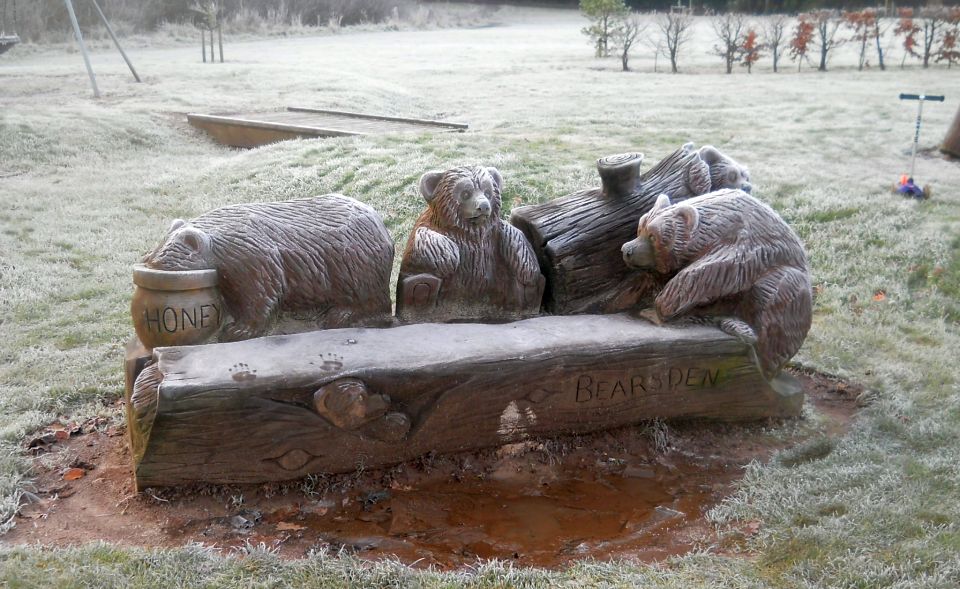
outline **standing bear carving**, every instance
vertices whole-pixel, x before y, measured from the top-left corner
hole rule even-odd
[[[773,378],[801,346],[811,326],[812,314],[812,292],[805,253],[799,238],[769,206],[739,190],[720,190],[673,205],[665,195],[661,195],[652,209],[640,218],[637,238],[622,246],[623,257],[628,266],[672,276],[655,299],[654,321],[667,320],[693,314],[718,317],[719,328],[754,346],[760,368],[768,379]]]
[[[213,210],[190,221],[174,220],[163,243],[143,258],[146,267],[162,270],[181,270],[215,268],[218,272],[218,283],[226,310],[233,319],[221,329],[220,341],[242,340],[267,334],[279,310],[305,315],[312,327],[331,328],[335,327],[377,325],[390,321],[391,307],[389,283],[394,253],[393,242],[378,213],[365,204],[341,195],[326,195],[283,202],[233,205]]]
[[[519,319],[539,312],[543,292],[544,280],[532,248],[523,234],[500,218],[503,179],[499,171],[491,167],[460,167],[449,170],[428,172],[420,178],[419,191],[427,203],[427,208],[416,222],[403,256],[398,283],[397,314],[401,320],[413,322],[434,321],[501,321]]]

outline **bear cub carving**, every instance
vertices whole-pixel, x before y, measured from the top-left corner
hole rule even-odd
[[[164,270],[217,269],[219,286],[225,307],[232,319],[220,331],[220,341],[242,340],[267,334],[278,311],[288,311],[307,315],[314,326],[328,328],[361,325],[379,325],[390,321],[391,309],[389,282],[394,253],[393,242],[378,213],[370,207],[351,198],[335,194],[283,202],[244,204],[223,207],[204,214],[188,222],[178,219],[173,222],[163,243],[142,258],[148,268]]]
[[[661,195],[652,209],[640,218],[637,238],[622,246],[623,257],[628,266],[672,276],[655,299],[654,320],[669,320],[693,314],[719,317],[720,328],[754,346],[758,363],[765,377],[772,379],[801,346],[810,328],[812,317],[812,291],[804,249],[797,235],[769,206],[739,190],[721,190],[671,205],[668,197]]]
[[[415,224],[401,262],[397,296],[397,315],[403,321],[510,320],[539,313],[545,280],[531,246],[520,231],[500,218],[503,179],[499,171],[491,167],[459,167],[450,170],[428,172],[421,177],[418,187],[428,206]]]

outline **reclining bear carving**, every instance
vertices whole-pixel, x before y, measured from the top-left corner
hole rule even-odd
[[[142,259],[147,267],[159,270],[217,269],[219,286],[225,307],[232,319],[220,332],[220,341],[242,340],[265,335],[279,310],[307,314],[312,326],[325,328],[378,325],[391,322],[389,283],[394,253],[393,242],[378,213],[370,207],[351,198],[335,194],[282,202],[232,205],[213,210],[190,221],[174,220],[163,243]]]
[[[693,314],[719,317],[719,328],[754,346],[759,366],[767,378],[773,378],[801,346],[811,326],[812,314],[812,292],[805,253],[799,238],[770,207],[740,190],[721,190],[671,205],[668,196],[661,195],[652,209],[640,218],[637,238],[622,246],[623,257],[628,266],[672,276],[655,300],[653,321],[668,320]]]
[[[400,268],[397,297],[397,316],[403,321],[506,321],[539,313],[545,280],[531,246],[523,233],[500,218],[502,175],[493,167],[461,167],[444,171],[428,172],[420,178],[419,189],[428,206],[416,223],[407,244]]]

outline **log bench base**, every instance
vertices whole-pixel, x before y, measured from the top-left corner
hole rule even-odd
[[[760,376],[746,345],[710,326],[656,326],[626,314],[540,317],[506,324],[417,324],[385,329],[339,329],[199,346],[157,348],[145,368],[143,348],[128,347],[128,419],[137,488],[202,482],[249,483],[295,479],[312,473],[336,473],[395,464],[432,451],[446,453],[516,442],[534,437],[599,430],[656,418],[706,418],[724,420],[747,420],[798,415],[804,398],[798,388],[772,386]]]

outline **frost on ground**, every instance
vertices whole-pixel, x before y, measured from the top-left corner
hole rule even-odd
[[[416,573],[389,563],[373,565],[327,555],[289,565],[253,546],[245,561],[224,560],[199,547],[157,553],[103,546],[47,552],[32,548],[3,548],[0,578],[106,583],[276,586],[330,580],[344,585],[507,586],[515,585],[814,586],[955,586],[960,583],[960,390],[956,353],[960,346],[960,165],[933,152],[958,107],[960,73],[942,68],[858,72],[852,51],[839,52],[827,73],[770,72],[767,60],[748,74],[723,75],[704,22],[677,75],[653,74],[653,56],[637,52],[630,64],[637,73],[620,73],[618,60],[594,60],[576,12],[526,10],[502,27],[465,30],[370,32],[227,44],[228,64],[201,64],[195,47],[134,50],[131,55],[145,83],[134,85],[118,56],[106,50],[92,56],[105,99],[92,101],[79,55],[54,51],[4,55],[0,65],[0,521],[9,522],[31,475],[21,445],[26,435],[62,415],[86,417],[99,413],[120,419],[112,404],[122,393],[121,348],[129,335],[130,266],[161,237],[170,220],[231,203],[292,198],[337,191],[363,200],[382,212],[399,248],[422,206],[415,183],[424,170],[476,163],[495,166],[505,174],[504,208],[541,201],[597,183],[593,161],[603,155],[637,149],[654,163],[687,140],[714,144],[750,166],[758,196],[772,204],[798,232],[809,248],[816,294],[814,328],[797,362],[864,383],[872,393],[857,426],[833,445],[750,469],[740,492],[712,513],[720,528],[748,520],[764,522],[752,545],[757,558],[738,560],[699,552],[653,568],[622,563],[588,563],[559,573],[490,564],[462,573]],[[185,113],[283,108],[287,104],[469,122],[468,134],[292,141],[246,152],[219,147],[185,124]],[[889,188],[907,168],[916,104],[897,101],[899,92],[945,93],[948,102],[925,107],[917,181],[934,186],[934,198],[922,203],[893,196]]]

